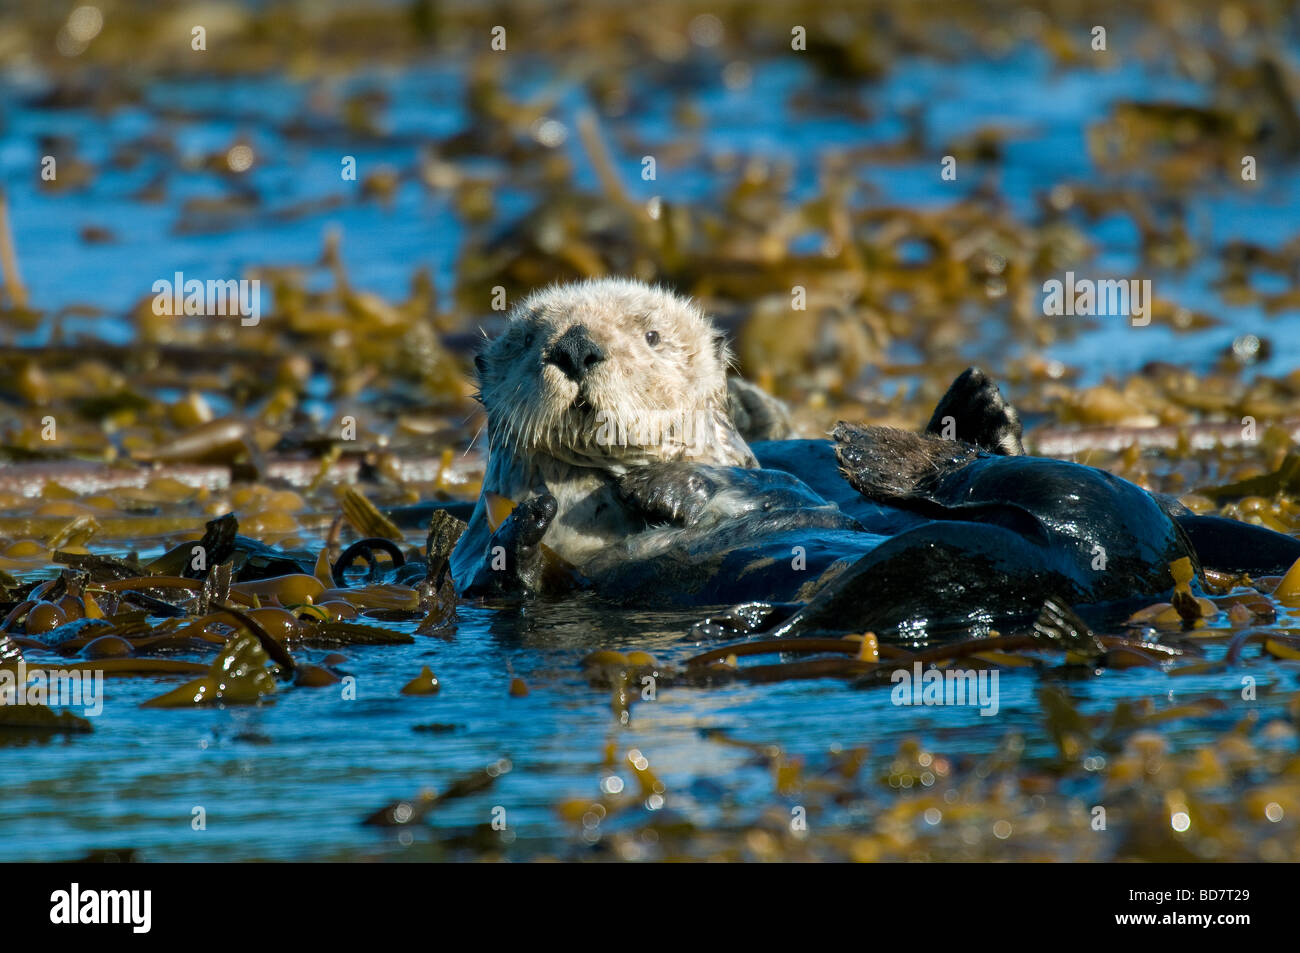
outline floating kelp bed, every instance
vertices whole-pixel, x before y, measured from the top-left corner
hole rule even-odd
[[[1203,512],[1300,533],[1300,371],[1296,370],[1300,117],[1290,61],[1270,51],[1296,28],[1294,3],[1094,5],[957,3],[938,17],[927,4],[678,3],[588,9],[573,31],[533,7],[406,4],[303,14],[282,4],[225,9],[220,54],[193,55],[175,18],[129,0],[103,10],[100,34],[70,56],[63,12],[35,0],[0,13],[0,91],[19,168],[0,207],[0,674],[105,675],[100,715],[70,705],[0,704],[0,857],[180,859],[1300,859],[1300,578],[1213,577],[1109,631],[1088,631],[1066,606],[1048,605],[1036,625],[975,640],[896,645],[859,631],[795,644],[748,634],[753,610],[626,611],[588,597],[520,606],[455,603],[444,557],[482,478],[481,420],[467,385],[475,342],[503,322],[497,306],[547,282],[618,273],[664,282],[701,300],[733,337],[743,373],[789,403],[797,430],[813,437],[840,419],[917,428],[957,372],[983,362],[1025,416],[1029,451],[1097,465]],[[1039,303],[1044,283],[1066,273],[1155,277],[1148,327],[1116,317],[1047,317]],[[157,312],[152,285],[184,277],[260,280],[261,320]],[[925,690],[950,674],[998,679],[998,710],[926,703]],[[511,25],[508,57],[480,42],[503,15]],[[292,79],[280,74],[283,35],[297,37]],[[1089,49],[1094,22],[1109,23],[1109,51]],[[808,48],[791,56],[793,22],[807,27]],[[58,156],[56,178],[32,172],[43,155]]]
[[[395,843],[428,856],[584,856],[599,842],[597,855],[622,858],[885,859],[947,858],[1088,859],[1295,858],[1288,825],[1300,814],[1300,762],[1294,753],[1300,693],[1295,687],[1300,631],[1284,624],[1300,601],[1300,565],[1280,579],[1211,577],[1208,597],[1193,596],[1185,564],[1172,602],[1140,610],[1119,633],[1093,633],[1066,607],[1049,603],[1029,631],[918,647],[884,643],[870,633],[799,641],[738,637],[763,614],[757,607],[700,620],[654,650],[605,648],[573,655],[570,674],[541,673],[542,692],[574,679],[608,701],[598,797],[554,799],[551,834],[524,839],[491,816],[465,829],[434,823],[452,802],[509,814],[497,784],[529,770],[505,754],[421,792],[357,814],[357,825],[406,831]],[[72,672],[140,683],[141,709],[263,710],[298,693],[322,693],[324,708],[346,707],[356,659],[395,669],[385,691],[439,705],[444,684],[458,695],[458,672],[441,664],[438,647],[456,643],[467,611],[526,617],[546,607],[486,610],[456,605],[445,559],[464,525],[444,509],[432,510],[423,547],[352,488],[345,492],[319,549],[273,547],[242,535],[234,515],[209,521],[203,534],[149,560],[62,551],[43,554],[63,567],[55,577],[21,582],[5,575],[0,671],[40,671],[50,684]],[[888,701],[881,716],[898,721],[943,698],[949,670],[969,682],[968,718],[1008,694],[1033,694],[1039,742],[1031,747],[1025,730],[1008,733],[983,757],[905,739],[883,757],[864,744],[789,755],[781,745],[740,742],[733,732],[704,729],[699,744],[742,752],[741,772],[768,774],[771,790],[716,823],[701,823],[672,808],[679,795],[643,752],[624,741],[656,707],[674,708],[745,686],[771,693],[792,682],[835,680]],[[94,730],[94,720],[44,706],[29,690],[26,704],[0,704],[0,744],[41,743]],[[1123,700],[1086,712],[1076,696],[1080,681],[1122,678],[1135,668],[1157,672],[1177,701]],[[493,679],[497,705],[537,696],[507,661]],[[416,736],[456,738],[463,725],[420,722],[416,710],[398,716]],[[1175,724],[1217,739],[1192,749],[1172,746],[1163,733]],[[389,663],[384,653],[421,643],[433,664]],[[976,685],[995,671],[1004,681],[991,698],[977,696]],[[841,707],[844,692],[822,692],[804,704]],[[117,689],[108,687],[106,712],[120,711]],[[274,737],[244,732],[245,742],[274,745]],[[1204,691],[1208,681],[1231,689]]]

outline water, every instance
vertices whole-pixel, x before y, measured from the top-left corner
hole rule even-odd
[[[560,821],[554,808],[562,799],[599,796],[605,743],[641,751],[668,789],[662,809],[703,825],[754,818],[772,799],[770,770],[754,764],[749,751],[712,740],[704,730],[717,729],[742,740],[777,744],[817,765],[833,745],[872,747],[874,766],[887,762],[901,737],[916,736],[951,754],[986,756],[1010,732],[1041,736],[1036,674],[1001,672],[997,714],[987,718],[974,707],[895,707],[888,687],[856,691],[832,680],[704,689],[671,688],[633,706],[629,725],[619,727],[607,691],[588,686],[579,661],[595,646],[649,651],[662,661],[678,661],[700,649],[679,640],[697,613],[614,613],[581,597],[568,604],[532,606],[516,613],[466,607],[453,640],[419,637],[414,645],[348,650],[343,670],[356,677],[356,700],[343,700],[341,687],[287,690],[262,706],[221,710],[141,710],[136,705],[162,692],[162,684],[145,678],[109,679],[104,709],[91,735],[0,747],[0,774],[5,780],[0,825],[4,859],[53,859],[78,857],[90,848],[135,847],[151,860],[428,858],[450,856],[439,840],[489,822],[500,808],[517,840],[504,849],[513,856],[581,850],[580,828]],[[1085,713],[1108,711],[1117,699],[1153,697],[1170,706],[1207,694],[1238,693],[1245,673],[1259,679],[1261,696],[1294,680],[1294,664],[1256,663],[1226,673],[1173,679],[1158,670],[1111,671],[1068,686]],[[437,807],[428,825],[394,831],[362,826],[361,820],[392,800],[415,797],[422,788],[445,789],[454,779],[504,757],[514,766],[491,789]],[[1213,737],[1242,715],[1239,711],[1169,723],[1168,731],[1192,745]],[[427,664],[443,684],[437,696],[402,696],[399,689]],[[511,670],[531,688],[523,699],[506,693]],[[432,723],[455,726],[440,734],[413,730]],[[1046,741],[1033,741],[1029,754],[1047,755]],[[191,827],[200,807],[207,829]],[[300,651],[300,662],[326,653]],[[630,770],[614,771],[631,786]]]

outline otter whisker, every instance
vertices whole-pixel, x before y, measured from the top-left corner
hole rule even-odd
[[[481,425],[476,431],[462,455],[464,457],[468,455],[473,448],[479,437],[483,433],[486,428],[486,425]]]

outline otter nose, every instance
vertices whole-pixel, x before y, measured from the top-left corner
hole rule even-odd
[[[584,379],[592,367],[606,359],[605,353],[589,335],[585,327],[581,325],[575,325],[567,330],[562,336],[553,343],[545,355],[545,361],[555,365],[573,381],[578,382]]]

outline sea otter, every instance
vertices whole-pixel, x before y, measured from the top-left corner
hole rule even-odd
[[[1207,523],[1119,478],[1091,467],[1024,455],[1019,420],[992,380],[973,367],[954,382],[923,433],[840,424],[831,441],[746,441],[737,419],[770,429],[781,413],[757,391],[726,376],[731,357],[724,339],[696,305],[669,292],[629,280],[603,279],[550,288],[527,297],[512,313],[508,328],[476,358],[480,399],[487,410],[488,463],[481,496],[452,558],[452,574],[462,596],[513,597],[585,586],[625,605],[721,605],[755,601],[786,604],[778,634],[874,629],[880,633],[911,633],[938,627],[988,628],[996,620],[1031,618],[1047,598],[1088,610],[1167,593],[1174,585],[1169,565],[1185,557],[1200,569],[1194,538],[1222,535],[1226,521]],[[1231,567],[1274,570],[1300,556],[1300,541],[1232,522],[1227,537],[1262,555]],[[499,524],[493,509],[502,499],[516,505]]]

